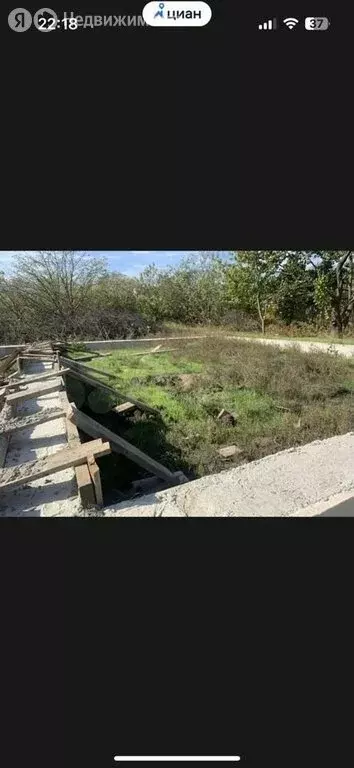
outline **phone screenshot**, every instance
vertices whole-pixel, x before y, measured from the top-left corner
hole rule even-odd
[[[353,13],[325,5],[241,4],[233,0],[130,1],[111,6],[6,8],[2,14],[2,217],[0,241],[0,540],[3,575],[3,766],[85,768],[167,763],[231,764],[246,768],[353,765],[353,749],[354,333],[354,235],[352,194],[353,148],[351,118]]]

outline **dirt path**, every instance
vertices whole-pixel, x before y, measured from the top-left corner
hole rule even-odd
[[[297,340],[273,339],[238,336],[228,336],[229,339],[242,340],[275,345],[285,348],[291,346],[298,346],[303,351],[307,352],[317,350],[326,352],[330,350],[338,352],[338,354],[348,357],[354,357],[354,345],[340,344],[332,344],[321,342],[313,342]]]

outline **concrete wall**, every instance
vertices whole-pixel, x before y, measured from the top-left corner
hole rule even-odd
[[[158,338],[153,338],[126,339],[104,340],[96,340],[80,342],[89,350],[107,351],[111,349],[127,348],[131,348],[138,345],[142,346],[146,345],[147,347],[152,344],[156,345],[162,342],[173,341],[177,339],[183,339],[187,337],[166,337]],[[9,345],[7,346],[0,346],[0,356],[8,353],[18,348],[21,349],[26,345]],[[190,336],[187,338],[191,339],[206,338],[203,336]]]
[[[181,337],[176,336],[174,337],[149,338],[129,339],[120,339],[104,341],[91,341],[83,342],[88,349],[102,351],[107,351],[111,349],[130,348],[137,346],[148,346],[152,344],[156,345],[159,343],[173,341],[180,339],[184,339],[187,338],[183,336]],[[206,338],[203,336],[197,335],[199,336],[188,336],[188,339],[193,339]]]

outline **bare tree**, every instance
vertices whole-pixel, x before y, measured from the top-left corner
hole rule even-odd
[[[106,275],[106,264],[104,259],[90,256],[82,252],[68,251],[41,251],[36,254],[22,254],[17,256],[15,274],[17,292],[23,299],[28,308],[33,310],[45,323],[44,333],[48,336],[50,332],[62,338],[66,338],[75,328],[78,315],[86,310],[94,288],[100,279]]]

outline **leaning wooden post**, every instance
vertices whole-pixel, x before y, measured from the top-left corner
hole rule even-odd
[[[100,475],[100,471],[94,456],[92,455],[87,457],[87,463],[89,471],[92,481],[95,490],[96,502],[98,506],[103,506],[103,497],[101,479]]]

